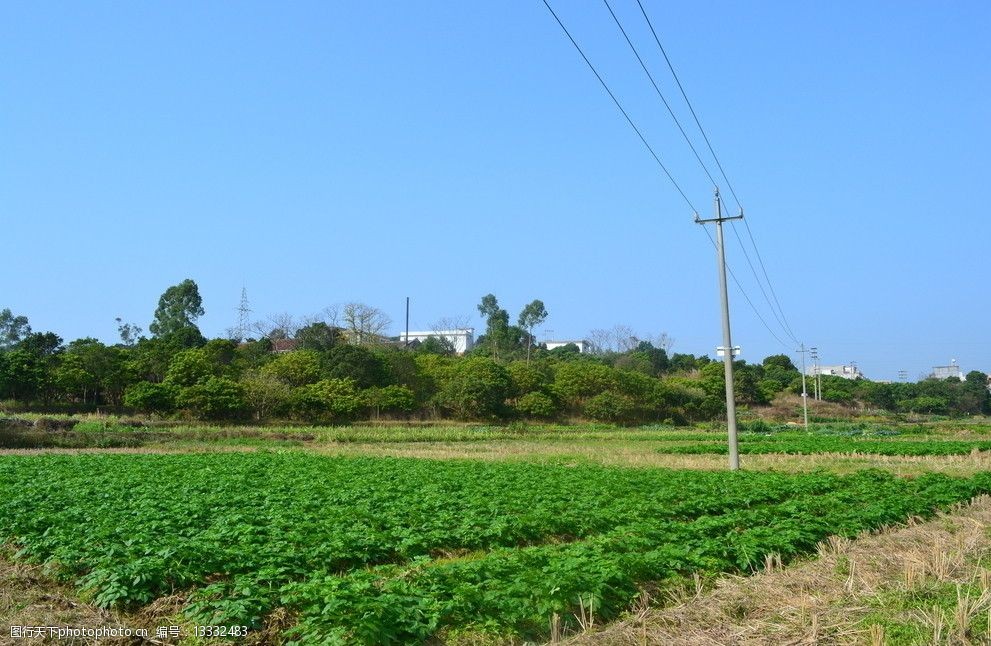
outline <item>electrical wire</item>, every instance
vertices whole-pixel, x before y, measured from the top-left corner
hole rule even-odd
[[[738,206],[742,209],[742,205],[735,192],[717,156],[709,139],[704,130],[696,113],[689,100],[681,82],[646,12],[641,0],[637,0],[638,4],[657,45],[660,50],[697,125],[716,163],[725,182]]]
[[[696,215],[698,212],[684,191],[663,163],[658,155],[650,145],[642,133],[586,55],[550,5],[547,0],[543,0],[544,4],[588,66],[640,139],[649,152],[681,196]]]
[[[607,0],[603,0],[606,7],[649,80],[655,91],[675,123],[683,137],[695,156],[700,165],[712,184],[716,186],[717,184],[676,115],[657,84],[651,73],[644,62],[642,57],[630,38],[625,29]]]
[[[737,278],[730,265],[726,262],[726,269],[742,295],[749,305],[758,319],[773,338],[785,348],[792,348],[787,344],[774,332],[760,313]],[[713,247],[718,250],[718,246],[707,229],[703,226],[702,228]]]
[[[719,159],[705,130],[690,100],[670,59],[665,50],[641,0],[636,1],[656,43],[706,144],[711,155],[717,166],[722,177],[741,212],[743,211],[743,206]],[[779,323],[788,336],[797,343],[798,341],[792,330],[771,282],[763,260],[748,221],[744,218],[744,223],[759,264],[771,295],[771,299],[764,293],[765,298]],[[760,280],[750,260],[734,222],[731,226],[760,287]],[[706,175],[713,179],[706,168]],[[760,291],[765,292],[762,285]]]
[[[658,155],[617,98],[608,85],[553,9],[547,0],[542,0],[548,10],[597,79],[643,144],[686,203],[691,208],[693,213],[697,216],[698,210],[687,196],[684,191],[661,160]],[[630,40],[625,31],[612,10],[607,1],[606,5],[630,46],[634,52],[651,81],[661,99],[664,103],[672,117],[675,121],[706,174],[715,187],[716,183],[682,127],[680,123],[654,81],[642,59]],[[789,348],[788,344],[784,343],[780,338],[772,329],[756,307],[727,262],[727,270],[740,292],[749,305],[760,322],[774,339],[783,346]],[[702,228],[713,247],[717,246],[708,230],[704,227]],[[719,165],[708,139],[702,131],[711,152]],[[692,109],[697,124],[701,131],[701,126],[696,115]],[[730,185],[727,178],[727,183],[736,200],[735,193]],[[748,255],[747,260],[753,271],[753,267]],[[682,93],[687,102],[687,100],[682,87]],[[726,178],[720,164],[720,170]],[[745,256],[747,249],[743,248]],[[680,81],[678,81],[679,87],[681,87]],[[650,30],[654,31],[652,25]],[[736,238],[740,239],[738,233]],[[659,46],[661,43],[657,40]],[[670,67],[670,61],[668,63]]]

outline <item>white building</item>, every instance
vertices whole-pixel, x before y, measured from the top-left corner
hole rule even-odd
[[[933,367],[932,372],[929,376],[931,378],[943,380],[950,379],[955,379],[963,381],[965,378],[960,367],[956,362],[956,360],[952,360],[949,366],[937,366]]]
[[[563,347],[570,344],[574,344],[578,349],[580,353],[586,353],[590,351],[591,345],[589,341],[585,340],[559,340],[557,341],[550,340],[543,342],[547,350],[549,351],[559,347]]]
[[[399,342],[404,345],[416,341],[422,342],[431,337],[448,341],[452,346],[457,354],[463,354],[471,350],[474,346],[474,328],[466,328],[464,329],[421,331],[410,331],[407,336],[407,332],[401,332],[399,336]]]
[[[817,374],[827,376],[836,376],[852,380],[865,378],[863,374],[854,363],[849,365],[831,365],[808,366],[805,373],[809,376],[814,376]]]

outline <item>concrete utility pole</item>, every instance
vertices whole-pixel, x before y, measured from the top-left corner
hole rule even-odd
[[[798,351],[802,356],[802,384],[803,388],[802,393],[804,416],[804,426],[806,431],[808,431],[808,411],[807,400],[806,377],[806,369],[805,354],[810,351],[807,351],[803,343]]]
[[[821,384],[819,378],[818,348],[814,347],[810,347],[810,355],[813,362],[814,393],[814,397],[817,401],[821,400]]]
[[[716,223],[716,234],[717,256],[721,302],[723,344],[727,418],[729,442],[729,466],[731,470],[739,470],[739,457],[733,375],[733,347],[731,339],[730,322],[724,246],[723,221],[743,219],[742,209],[738,216],[722,217],[720,194],[717,188],[715,192],[714,202],[716,218],[701,220],[696,213],[695,222],[702,225],[712,222]]]

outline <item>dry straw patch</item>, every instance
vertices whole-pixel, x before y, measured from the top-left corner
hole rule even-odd
[[[894,593],[908,594],[926,585],[957,585],[956,607],[948,614],[935,608],[897,619],[916,623],[934,644],[991,644],[991,573],[982,566],[991,556],[991,497],[983,496],[925,523],[912,519],[906,525],[850,540],[834,537],[820,544],[818,558],[782,568],[773,560],[764,572],[748,577],[725,577],[710,591],[694,595],[666,608],[635,608],[626,619],[599,630],[586,632],[565,642],[573,646],[662,644],[676,646],[774,644],[894,644],[883,623],[864,621],[884,605],[880,595]],[[978,635],[971,631],[975,622],[988,624]],[[978,588],[977,596],[964,590]]]
[[[328,454],[390,456],[441,459],[519,460],[573,460],[598,463],[611,466],[654,467],[699,470],[725,470],[728,458],[724,455],[708,454],[659,454],[652,442],[586,441],[574,444],[521,439],[472,442],[372,443],[353,443],[331,444],[309,449]],[[798,472],[827,469],[836,473],[850,473],[869,468],[880,468],[898,475],[913,476],[936,472],[965,477],[981,471],[991,471],[991,452],[977,452],[968,455],[934,456],[898,456],[828,453],[804,455],[769,454],[746,454],[741,456],[741,462],[748,470],[768,470]]]

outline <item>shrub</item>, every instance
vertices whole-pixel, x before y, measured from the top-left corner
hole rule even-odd
[[[510,392],[511,380],[506,370],[493,360],[485,357],[471,357],[454,365],[450,377],[438,395],[438,401],[456,416],[463,419],[479,418],[499,416],[503,411],[504,402]]]
[[[584,409],[585,416],[597,421],[616,422],[630,421],[635,415],[637,409],[630,399],[613,391],[606,391],[589,399],[586,403]]]
[[[176,389],[169,384],[145,382],[139,382],[128,387],[125,392],[123,400],[125,406],[147,414],[154,413],[167,413],[173,411],[176,406]]]
[[[184,389],[179,393],[178,404],[183,408],[189,409],[196,416],[205,419],[227,419],[241,417],[247,409],[247,404],[244,386],[230,379],[222,377],[212,377],[193,386]]]
[[[290,406],[296,416],[310,421],[323,422],[345,421],[354,418],[363,407],[364,403],[353,381],[349,379],[326,379],[300,388],[293,393]]]
[[[372,388],[363,392],[362,396],[367,406],[374,410],[376,415],[382,412],[409,412],[415,410],[417,405],[415,395],[412,390],[405,386],[392,385],[381,388]]]
[[[558,411],[558,407],[553,398],[546,394],[541,392],[531,392],[520,397],[516,403],[515,407],[518,412],[528,417],[547,419],[556,415]]]

